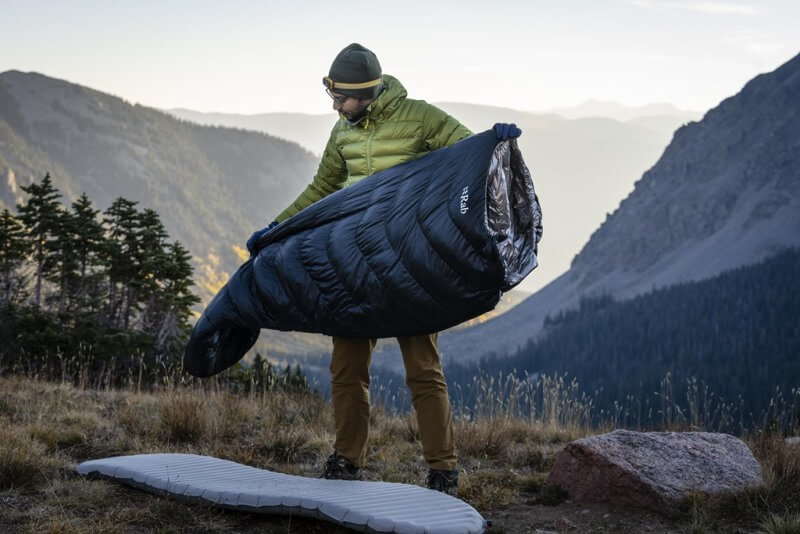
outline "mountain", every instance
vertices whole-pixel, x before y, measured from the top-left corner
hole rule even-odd
[[[571,119],[593,117],[611,118],[623,122],[645,117],[666,116],[673,116],[680,117],[686,122],[697,119],[699,114],[695,112],[682,110],[669,103],[654,103],[641,106],[628,106],[612,101],[602,101],[590,99],[574,107],[553,108],[550,112]]]
[[[164,111],[178,118],[204,125],[219,126],[242,129],[260,132],[297,143],[316,155],[320,155],[328,139],[333,126],[339,117],[333,112],[324,114],[281,113],[243,114],[209,113],[195,111],[183,108],[176,108]]]
[[[636,179],[656,160],[668,143],[675,129],[686,122],[683,117],[673,116],[648,117],[627,123],[600,117],[568,120],[556,115],[531,114],[508,108],[446,102],[436,104],[474,131],[489,129],[496,122],[515,122],[523,129],[520,147],[532,172],[545,215],[545,235],[541,244],[543,261],[538,271],[521,285],[524,292],[532,292],[542,287],[568,269],[570,261],[588,239],[591,233],[631,190]],[[327,140],[335,115],[272,114],[238,115],[193,112],[189,110],[173,109],[168,112],[182,118],[200,123],[249,128],[298,142],[313,152],[319,152]],[[551,210],[549,206],[570,206]]]
[[[159,213],[171,237],[182,242],[194,254],[201,292],[207,298],[242,261],[233,246],[242,246],[253,230],[265,226],[272,217],[292,201],[313,175],[318,159],[296,144],[261,133],[217,127],[205,127],[177,119],[155,109],[130,104],[120,98],[40,74],[11,71],[0,73],[0,204],[11,209],[22,200],[20,186],[42,178],[49,171],[57,188],[71,201],[84,191],[98,209],[106,209],[118,195],[139,202],[139,208],[153,208]]]
[[[516,351],[542,330],[545,318],[565,309],[577,307],[581,297],[606,294],[619,299],[630,298],[656,288],[713,277],[723,271],[757,262],[786,248],[800,245],[800,54],[776,70],[752,79],[740,92],[707,113],[700,122],[681,127],[659,160],[636,184],[634,190],[602,224],[572,262],[570,270],[502,316],[469,329],[441,335],[440,345],[446,359],[473,360],[493,353],[501,355]],[[574,218],[583,216],[569,205],[550,205],[552,210],[570,210]],[[548,200],[543,201],[546,240]],[[543,248],[540,261],[549,261]]]
[[[598,117],[569,120],[553,114],[534,114],[503,107],[446,102],[436,104],[475,131],[487,129],[496,122],[516,122],[524,132],[519,141],[527,162],[533,174],[538,194],[543,203],[545,234],[541,245],[541,265],[518,289],[505,296],[496,312],[502,313],[523,297],[547,284],[568,269],[570,261],[586,242],[591,233],[631,190],[635,181],[663,152],[676,128],[689,120],[682,116],[649,116],[625,123],[609,118]],[[169,114],[198,123],[252,129],[295,141],[316,153],[323,149],[336,114],[308,115],[296,113],[271,113],[248,115],[196,112],[184,109],[170,109]],[[330,349],[330,340],[310,334],[274,332],[264,331],[256,348],[263,353],[287,355],[326,354]],[[381,340],[377,350],[397,351],[394,340]],[[401,360],[394,358],[392,362],[398,366]],[[485,322],[491,317],[481,317],[480,322]]]
[[[478,365],[452,365],[445,369],[450,384],[470,384],[472,377],[482,374],[528,376],[539,374],[575,378],[583,391],[594,395],[595,409],[614,414],[617,402],[625,408],[618,413],[629,418],[618,423],[640,427],[658,425],[663,419],[657,408],[663,405],[665,394],[687,414],[718,409],[710,403],[728,403],[728,430],[740,431],[738,415],[746,425],[749,412],[758,417],[776,398],[776,387],[788,398],[800,382],[800,366],[796,360],[800,350],[800,248],[783,251],[761,262],[727,271],[706,280],[676,284],[625,300],[616,301],[607,296],[582,300],[579,309],[560,313],[549,320],[544,335],[512,355],[483,361]],[[695,407],[688,406],[687,382],[697,380]],[[788,424],[797,415],[787,410]],[[772,416],[780,415],[774,405]],[[668,387],[663,381],[668,377],[671,383]],[[633,399],[633,406],[624,406]]]
[[[119,195],[159,211],[171,237],[181,241],[193,254],[199,293],[207,300],[242,261],[241,248],[252,230],[262,226],[296,197],[315,173],[318,158],[295,144],[269,135],[232,128],[199,126],[147,107],[132,105],[117,97],[39,74],[10,71],[0,74],[0,207],[13,208],[24,199],[20,187],[40,179],[47,172],[51,172],[55,184],[69,202],[85,191],[97,208],[104,209]],[[292,332],[265,332],[256,349],[271,356],[328,354],[330,339],[321,335]],[[528,295],[525,291],[506,295],[494,312],[472,322],[477,323],[507,310]],[[309,127],[291,113],[287,123]]]

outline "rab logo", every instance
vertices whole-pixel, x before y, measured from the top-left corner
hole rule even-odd
[[[460,214],[466,214],[468,210],[467,204],[468,198],[468,186],[465,186],[462,191],[460,198]]]

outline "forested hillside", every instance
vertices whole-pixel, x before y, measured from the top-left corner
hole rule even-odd
[[[688,413],[689,407],[685,394],[688,379],[694,378],[708,386],[708,392],[728,403],[741,405],[745,419],[766,409],[778,388],[787,396],[800,391],[800,249],[791,249],[758,264],[729,271],[706,281],[680,284],[624,301],[601,297],[582,300],[580,309],[563,312],[546,319],[545,335],[508,358],[489,357],[477,365],[450,365],[446,372],[450,384],[466,384],[477,374],[562,375],[577,379],[583,391],[596,395],[598,407],[613,411],[615,403],[628,405],[627,395],[634,398],[632,417],[642,417],[636,410],[661,410],[662,380],[671,373],[672,398]]]
[[[108,206],[119,196],[137,200],[141,209],[153,209],[161,215],[166,230],[191,249],[202,296],[207,299],[241,261],[233,247],[242,247],[252,231],[265,225],[291,202],[312,178],[316,167],[316,157],[296,144],[256,132],[196,125],[108,94],[38,74],[12,71],[0,73],[0,206],[11,209],[25,197],[21,189],[50,172],[55,186],[72,202],[84,191],[97,205]]]
[[[182,358],[190,327],[191,308],[200,300],[194,293],[190,252],[180,243],[170,239],[158,213],[120,196],[101,212],[84,193],[68,204],[48,174],[42,180],[21,188],[25,198],[13,213],[7,209],[0,211],[0,376],[23,375],[95,387],[134,385],[138,388],[151,388],[164,383],[182,383],[187,377],[182,368]],[[232,390],[305,390],[309,386],[299,366],[287,367],[280,373],[257,353],[249,370],[236,365],[216,380]]]

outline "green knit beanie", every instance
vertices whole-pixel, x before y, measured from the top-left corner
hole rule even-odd
[[[382,89],[382,70],[377,57],[373,52],[359,44],[353,43],[343,49],[335,58],[330,68],[329,75],[323,79],[323,84],[331,91],[339,94],[351,96],[363,99],[375,99]]]

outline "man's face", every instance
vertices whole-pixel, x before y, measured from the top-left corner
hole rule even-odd
[[[355,97],[343,95],[332,92],[331,94],[333,98],[333,109],[343,116],[348,120],[352,120],[360,116],[368,106],[371,100],[367,99],[359,99]]]

